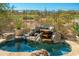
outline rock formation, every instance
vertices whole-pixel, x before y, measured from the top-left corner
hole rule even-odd
[[[31,55],[32,56],[48,56],[49,55],[48,51],[47,51],[43,49],[39,50],[37,50],[32,52]]]

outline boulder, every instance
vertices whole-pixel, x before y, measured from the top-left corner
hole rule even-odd
[[[37,50],[32,52],[31,55],[32,56],[48,56],[49,55],[48,51],[47,51],[43,49],[39,50]]]
[[[3,38],[7,39],[11,39],[14,38],[14,33],[4,33],[3,36]]]
[[[15,36],[23,36],[23,29],[15,29]]]
[[[75,40],[76,39],[76,35],[75,34],[72,30],[68,29],[67,29],[65,34],[64,35],[67,40]]]
[[[53,43],[58,43],[62,42],[61,35],[59,32],[55,32],[57,33],[54,33],[54,36],[52,40],[53,40]]]

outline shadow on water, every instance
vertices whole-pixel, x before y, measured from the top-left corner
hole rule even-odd
[[[69,44],[65,42],[65,43],[51,44],[45,43],[31,42],[23,40],[18,41],[14,40],[10,40],[12,41],[7,41],[0,44],[0,50],[3,50],[11,52],[31,52],[35,50],[43,49],[47,50],[50,54],[52,57],[52,55],[55,56],[63,55],[71,51],[72,50]]]

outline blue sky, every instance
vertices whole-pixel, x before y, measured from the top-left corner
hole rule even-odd
[[[43,9],[52,10],[60,10],[58,9],[67,10],[79,10],[79,3],[11,3],[10,6],[14,5],[16,7],[13,9],[18,10],[23,10],[27,9],[34,10],[45,10]]]

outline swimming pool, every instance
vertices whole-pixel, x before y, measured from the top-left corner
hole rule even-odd
[[[0,50],[2,50],[12,52],[31,52],[37,50],[43,49],[47,50],[50,54],[52,56],[58,56],[63,55],[71,51],[71,48],[69,44],[67,43],[51,44],[45,43],[32,42],[23,40],[21,40],[18,42],[15,40],[10,40],[12,41],[7,41],[0,44]]]

